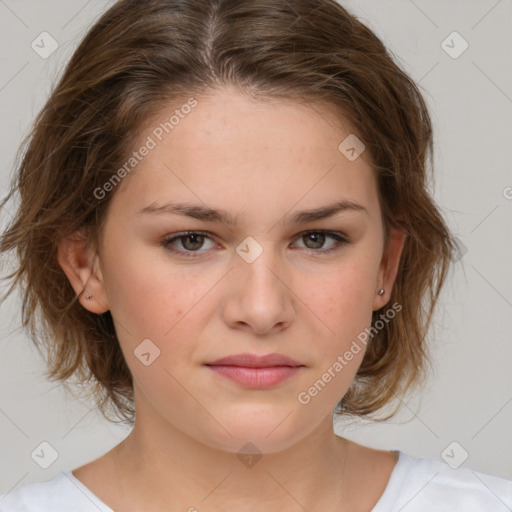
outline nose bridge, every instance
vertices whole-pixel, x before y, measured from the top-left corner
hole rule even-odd
[[[277,250],[269,240],[264,241],[261,237],[258,242],[254,237],[248,237],[237,247],[236,251],[241,259],[240,265],[241,269],[241,274],[240,279],[247,283],[248,282],[257,287],[264,286],[265,288],[269,286],[273,288],[277,279],[276,275],[281,267],[276,256]]]
[[[234,285],[232,291],[228,316],[233,324],[247,324],[259,333],[267,332],[275,326],[288,324],[293,316],[293,310],[290,292],[285,284],[286,278],[282,275],[284,267],[278,256],[279,252],[271,241],[258,241],[249,237],[237,247],[239,261],[233,274]]]

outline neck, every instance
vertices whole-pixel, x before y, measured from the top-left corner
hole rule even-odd
[[[347,459],[348,442],[334,433],[330,414],[321,422],[316,429],[297,443],[279,452],[258,454],[233,453],[207,445],[192,438],[162,419],[158,423],[151,415],[139,414],[131,434],[114,449],[118,478],[124,499],[130,497],[129,502],[139,499],[145,510],[169,510],[170,503],[177,510],[228,510],[234,507],[241,512],[260,510],[267,507],[273,510],[297,510],[301,507],[309,511],[322,510],[343,510],[340,504],[346,500],[343,492],[344,466]]]

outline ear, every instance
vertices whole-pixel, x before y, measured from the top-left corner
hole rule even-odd
[[[388,244],[389,246],[385,247],[378,274],[376,295],[372,307],[374,311],[380,309],[388,302],[398,271],[401,255],[405,244],[406,236],[406,231],[402,228],[391,228]],[[382,296],[378,295],[379,289],[384,289],[384,293]]]
[[[79,297],[82,304],[86,309],[94,313],[100,314],[109,310],[109,307],[104,285],[103,276],[96,251],[92,249],[91,245],[84,233],[80,230],[62,239],[59,244],[58,249],[58,262],[65,273],[71,285]],[[90,299],[86,298],[90,295]]]

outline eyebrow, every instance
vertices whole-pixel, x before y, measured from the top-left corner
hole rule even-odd
[[[232,216],[229,212],[219,209],[214,209],[201,205],[197,205],[186,203],[167,203],[163,205],[158,205],[153,203],[138,211],[136,215],[147,214],[159,215],[164,214],[179,215],[189,217],[200,220],[214,222],[220,222],[229,225],[237,225],[237,217]],[[295,213],[289,221],[293,224],[298,224],[311,222],[328,218],[342,212],[349,211],[368,213],[367,209],[362,205],[349,200],[343,200],[335,203],[312,209],[300,211]]]

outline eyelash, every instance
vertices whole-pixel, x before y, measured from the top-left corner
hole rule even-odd
[[[190,258],[199,257],[204,251],[199,250],[195,251],[185,250],[178,250],[172,247],[171,244],[176,241],[191,235],[200,235],[205,236],[211,239],[210,233],[203,231],[188,231],[175,235],[166,237],[161,241],[161,245],[168,251]],[[310,230],[300,233],[299,239],[300,237],[310,234],[322,234],[334,239],[336,243],[331,247],[327,249],[312,249],[306,248],[305,250],[311,253],[313,253],[325,255],[340,249],[345,245],[351,243],[348,237],[341,233],[325,230]]]

